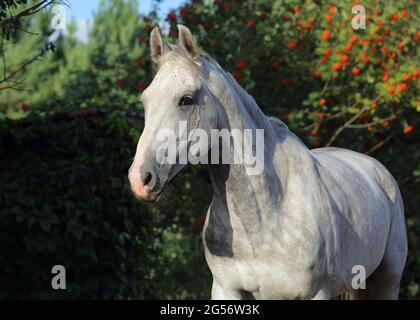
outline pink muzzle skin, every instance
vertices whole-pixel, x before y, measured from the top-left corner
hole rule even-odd
[[[133,166],[132,166],[129,171],[128,177],[132,191],[136,197],[137,198],[141,200],[149,201],[153,200],[153,196],[150,193],[148,186],[144,186],[143,182],[142,182],[140,174],[140,170],[132,170]]]

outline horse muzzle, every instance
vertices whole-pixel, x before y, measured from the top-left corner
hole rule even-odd
[[[158,200],[163,190],[158,174],[153,170],[146,169],[141,171],[135,172],[130,168],[129,175],[129,179],[132,191],[137,198],[144,201],[149,202],[154,202]]]

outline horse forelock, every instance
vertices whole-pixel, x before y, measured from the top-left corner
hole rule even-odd
[[[160,60],[158,64],[158,70],[160,68],[168,63],[179,65],[195,74],[195,75],[200,76],[202,75],[202,67],[198,58],[192,56],[185,50],[177,45],[169,44],[170,50],[163,55]]]

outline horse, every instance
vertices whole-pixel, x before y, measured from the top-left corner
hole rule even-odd
[[[199,52],[190,30],[182,25],[178,25],[178,42],[174,44],[163,41],[158,26],[150,32],[150,56],[158,68],[152,83],[139,96],[145,111],[145,123],[128,176],[132,191],[137,198],[150,202],[158,201],[165,187],[187,164],[180,161],[164,162],[157,160],[161,141],[157,138],[161,129],[176,130],[178,122],[184,121],[187,125],[184,133],[191,134],[198,129],[209,134],[213,130],[264,130],[262,169],[256,175],[247,171],[252,164],[234,161],[235,151],[228,152],[229,163],[211,162],[207,165],[213,190],[212,200],[207,213],[202,234],[205,257],[213,278],[211,293],[211,299],[330,299],[347,292],[354,299],[397,299],[401,278],[407,255],[407,241],[403,202],[397,182],[381,163],[369,156],[346,149],[333,147],[310,149],[281,121],[267,116],[261,111],[256,102],[213,58]],[[220,156],[220,146],[209,139],[203,139],[200,157],[205,158],[215,154]],[[191,144],[175,139],[173,143],[177,156],[186,150],[190,153]],[[248,139],[253,151],[256,142]]]

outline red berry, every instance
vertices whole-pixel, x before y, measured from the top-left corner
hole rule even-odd
[[[246,68],[247,66],[247,62],[243,60],[237,60],[236,63],[236,67],[240,69]]]
[[[234,71],[233,70],[232,75],[235,79],[235,80],[239,82],[239,81],[241,77],[241,73],[238,71]]]
[[[404,134],[408,134],[412,132],[413,128],[413,126],[407,125],[409,126],[405,126],[403,130]]]
[[[319,140],[313,140],[312,142],[311,140],[311,145],[315,147],[318,147],[320,144]]]
[[[398,19],[398,14],[395,12],[393,12],[390,17],[391,20],[393,21],[397,21]]]
[[[364,39],[363,38],[362,43],[364,46],[368,46],[370,42],[370,39]]]
[[[395,86],[391,86],[388,91],[390,94],[394,94],[396,90],[396,87]]]
[[[381,53],[385,55],[387,53],[387,49],[386,45],[384,45],[380,47],[380,49]]]
[[[357,42],[358,39],[357,36],[353,35],[349,38],[351,39],[349,40],[351,44],[355,44],[353,43]]]
[[[255,20],[253,19],[248,19],[247,21],[247,25],[250,29],[251,28],[254,26],[255,22]]]
[[[339,70],[341,68],[342,64],[340,63],[334,63],[331,68],[333,71]]]
[[[321,35],[321,38],[324,40],[328,40],[330,36],[330,35],[328,30],[324,30]]]
[[[119,80],[115,80],[117,81],[115,82],[117,86],[122,87],[124,84],[124,79],[117,79]]]
[[[187,8],[185,7],[180,7],[179,10],[179,14],[181,15],[185,15],[187,12]]]
[[[272,69],[277,70],[280,68],[280,62],[277,60],[273,60],[271,64]]]
[[[168,12],[167,19],[167,20],[171,21],[175,21],[176,19],[176,14],[174,12],[170,12],[169,14]]]
[[[332,19],[330,15],[328,14],[325,15],[325,20],[329,23],[331,23]]]
[[[343,51],[347,52],[351,50],[352,46],[352,45],[353,44],[350,43],[346,44],[346,45],[343,50]]]
[[[404,74],[403,79],[403,81],[406,81],[410,79],[412,77],[408,74]]]
[[[226,11],[231,9],[232,5],[230,2],[224,2],[223,5],[223,7]]]
[[[264,12],[261,12],[260,17],[261,20],[266,20],[267,16],[267,14],[264,10]]]
[[[146,86],[144,82],[145,81],[139,81],[136,86],[137,86],[138,89],[143,90],[147,87]]]
[[[26,112],[29,111],[30,108],[28,103],[27,102],[23,102],[21,105],[21,107],[22,111]]]
[[[341,55],[340,58],[341,62],[344,63],[348,62],[348,58],[349,59],[347,55]]]
[[[312,20],[311,18],[307,18],[306,26],[304,28],[309,30],[310,29],[312,28]]]

